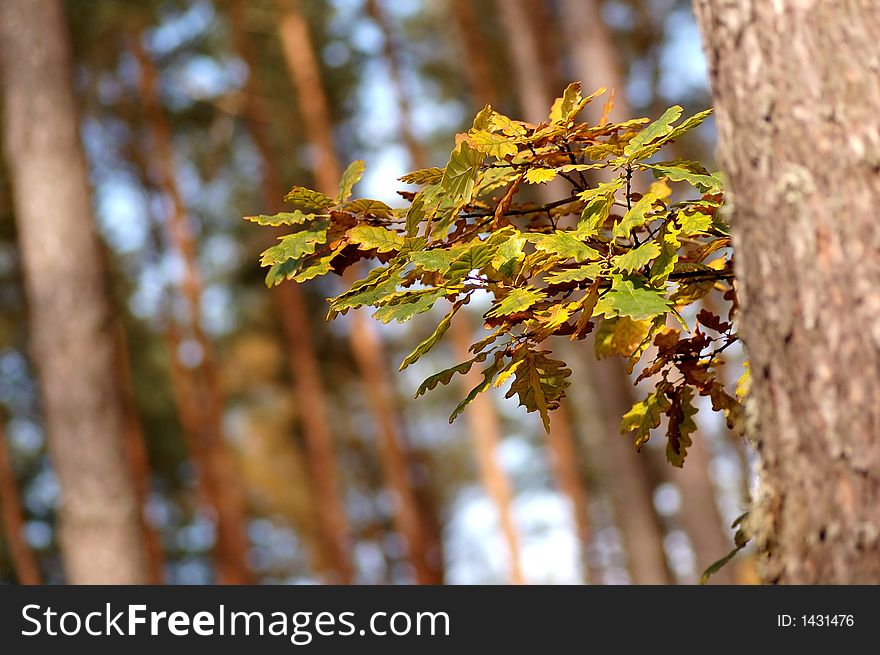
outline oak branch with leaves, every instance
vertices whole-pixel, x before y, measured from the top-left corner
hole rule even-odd
[[[435,330],[402,361],[401,371],[431,350],[444,336],[456,314],[478,292],[490,293],[494,303],[484,316],[486,337],[470,346],[471,358],[427,378],[417,390],[416,397],[479,365],[483,378],[451,413],[452,422],[480,392],[509,383],[508,397],[515,395],[529,412],[538,412],[548,431],[551,412],[562,402],[571,370],[541,345],[552,336],[582,339],[593,332],[596,357],[625,356],[630,374],[639,366],[638,380],[655,381],[654,390],[622,417],[621,432],[632,433],[639,449],[666,415],[667,457],[673,465],[682,466],[694,427],[695,396],[709,396],[713,409],[724,413],[730,426],[740,424],[741,405],[716,375],[721,353],[737,340],[732,319],[736,305],[729,231],[721,212],[723,197],[721,177],[692,160],[656,161],[660,148],[704,122],[711,109],[679,122],[683,108],[674,105],[655,121],[643,118],[613,124],[602,118],[596,126],[575,120],[583,108],[605,90],[584,98],[575,82],[554,102],[547,121],[537,125],[510,119],[488,106],[478,113],[469,132],[459,135],[446,167],[418,170],[399,179],[421,190],[399,192],[409,205],[395,209],[378,200],[351,198],[353,188],[364,172],[364,162],[353,162],[343,175],[336,198],[300,186],[285,195],[293,211],[245,218],[261,225],[292,228],[261,256],[269,288],[289,279],[299,284],[332,271],[338,273],[362,259],[376,264],[367,275],[329,302],[329,319],[355,308],[374,307],[376,320],[404,323],[444,300],[450,308]],[[727,321],[703,308],[687,324],[685,308],[698,302],[716,288],[730,304]],[[567,194],[552,202],[529,201],[529,187],[563,179]],[[647,178],[646,171],[656,180],[640,193],[633,188],[635,181]]]

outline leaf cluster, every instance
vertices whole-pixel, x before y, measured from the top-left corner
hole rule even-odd
[[[458,135],[446,167],[417,170],[400,179],[418,189],[398,192],[407,204],[397,209],[375,199],[349,199],[365,165],[357,160],[345,171],[336,198],[297,186],[285,198],[293,210],[275,215],[246,217],[260,225],[289,226],[291,231],[261,255],[270,287],[289,279],[300,282],[368,260],[376,265],[342,294],[329,299],[329,318],[362,307],[371,307],[377,320],[405,322],[441,303],[449,307],[433,332],[404,359],[401,369],[414,363],[441,341],[456,313],[478,294],[488,294],[493,303],[483,316],[488,335],[470,347],[473,358],[429,377],[420,387],[416,396],[480,365],[482,379],[452,413],[451,422],[481,391],[510,383],[508,396],[516,396],[527,411],[538,412],[548,430],[551,412],[563,399],[570,370],[545,347],[551,336],[579,340],[593,332],[597,357],[624,356],[632,373],[639,366],[638,378],[655,380],[654,390],[623,417],[621,429],[640,447],[666,416],[668,459],[676,466],[683,462],[694,428],[694,399],[702,394],[736,426],[740,412],[738,399],[727,393],[715,374],[721,351],[737,340],[732,323],[704,310],[690,329],[684,311],[717,288],[736,308],[729,231],[722,214],[723,179],[693,160],[659,160],[662,147],[705,121],[710,110],[681,120],[682,107],[672,106],[658,120],[641,119],[593,125],[576,120],[582,109],[605,90],[584,98],[575,82],[553,104],[547,120],[538,124],[514,120],[487,106],[477,114],[469,131]],[[553,202],[536,202],[535,187],[560,179],[566,192]]]

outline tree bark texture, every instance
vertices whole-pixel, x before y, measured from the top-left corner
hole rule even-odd
[[[749,353],[753,375],[749,408],[761,456],[760,487],[748,525],[762,554],[762,578],[771,583],[880,583],[880,321],[880,230],[877,225],[880,185],[880,5],[874,0],[695,0],[695,8],[709,62],[718,131],[719,161],[727,174],[741,308],[740,331]]]

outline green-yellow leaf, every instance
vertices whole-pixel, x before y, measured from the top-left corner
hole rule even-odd
[[[362,177],[365,170],[365,162],[362,160],[356,160],[348,166],[342,175],[339,187],[339,192],[337,198],[337,202],[344,202],[350,198],[353,188]]]
[[[613,237],[629,237],[633,229],[640,227],[653,218],[652,215],[655,203],[661,199],[663,194],[659,191],[649,191],[630,208],[625,214],[621,221],[615,225],[613,232]]]
[[[344,211],[359,215],[381,218],[391,218],[393,210],[385,203],[377,200],[361,198],[344,204],[341,209]]]
[[[261,266],[268,266],[281,263],[291,259],[298,260],[307,255],[314,253],[318,245],[326,241],[329,224],[326,220],[315,223],[311,228],[281,237],[278,244],[269,248],[262,253]]]
[[[661,248],[659,244],[655,241],[648,241],[643,244],[620,255],[615,256],[612,260],[612,264],[619,272],[628,273],[635,271],[643,267],[660,254]]]
[[[449,295],[450,291],[444,288],[430,289],[408,290],[392,297],[372,315],[376,318],[386,324],[393,320],[399,323],[404,323],[410,320],[413,316],[430,310],[439,299]]]
[[[595,313],[608,317],[617,316],[626,316],[638,320],[650,319],[661,314],[668,312],[671,304],[659,290],[649,287],[637,278],[625,278],[620,275],[612,275],[612,289],[601,297],[596,306]]]
[[[547,284],[553,285],[586,280],[590,280],[594,279],[600,275],[602,271],[600,264],[596,262],[592,262],[577,268],[564,270],[557,270],[552,272],[545,277]]]
[[[599,252],[582,242],[573,231],[557,230],[553,234],[543,235],[535,240],[535,246],[538,250],[556,255],[560,257],[573,259],[578,263],[582,263],[588,260],[601,258]]]
[[[442,179],[444,170],[438,166],[414,171],[399,178],[399,180],[407,184],[424,185],[429,185],[438,184]]]
[[[483,157],[483,153],[471,147],[464,139],[452,153],[440,183],[441,187],[446,193],[451,202],[456,203],[461,202],[466,203],[471,200],[475,182]]]
[[[378,226],[359,225],[350,229],[346,234],[349,242],[359,245],[361,250],[375,250],[380,253],[391,252],[398,252],[402,247],[405,240],[403,236],[391,230]]]
[[[544,293],[537,289],[517,287],[513,289],[490,311],[485,315],[488,317],[500,317],[524,311],[528,309],[537,302],[545,297]]]
[[[633,433],[636,448],[640,449],[650,438],[650,430],[659,426],[661,421],[661,415],[669,409],[671,404],[665,394],[665,385],[661,384],[644,400],[636,403],[624,416],[621,422],[620,430],[622,434]]]
[[[323,193],[299,186],[294,186],[285,196],[285,200],[304,212],[319,212],[334,205],[333,199]]]
[[[267,215],[245,216],[245,220],[251,221],[263,226],[300,225],[315,219],[315,214],[308,214],[297,210],[293,212],[283,212],[272,215]]]
[[[665,111],[663,115],[658,119],[650,124],[629,141],[624,150],[624,156],[631,160],[639,159],[641,157],[643,148],[656,139],[668,135],[672,130],[672,124],[681,116],[683,109],[681,106],[675,105]]]
[[[449,417],[449,422],[452,423],[476,397],[480,393],[486,391],[490,386],[494,377],[502,367],[504,359],[501,352],[496,352],[494,358],[493,362],[482,371],[483,378],[481,382],[472,389],[466,397],[462,400]]]
[[[430,376],[421,383],[415,395],[415,399],[430,390],[434,389],[440,384],[445,385],[449,383],[455,374],[459,374],[463,375],[468,373],[472,367],[474,363],[485,361],[489,353],[479,353],[474,358],[451,367]]]
[[[721,191],[721,181],[715,177],[706,173],[695,172],[679,165],[678,166],[671,162],[667,163],[660,163],[647,166],[652,170],[655,177],[659,179],[665,177],[674,182],[687,182],[700,190],[701,192],[714,194]]]
[[[400,366],[399,370],[402,371],[410,365],[414,363],[433,348],[445,334],[450,326],[454,316],[463,304],[463,302],[457,302],[453,306],[450,312],[442,319],[433,333],[426,339],[419,344],[403,361]]]

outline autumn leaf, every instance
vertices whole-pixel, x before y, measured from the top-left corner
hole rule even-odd
[[[350,164],[343,173],[340,181],[339,190],[336,200],[337,204],[348,200],[351,195],[353,188],[362,177],[365,171],[365,162],[362,160],[356,160]]]
[[[543,292],[537,289],[521,288],[514,288],[490,311],[485,315],[488,317],[499,317],[523,311],[529,308],[541,299],[545,297]]]
[[[334,205],[334,201],[328,196],[320,192],[299,186],[294,186],[284,197],[285,201],[289,202],[304,212],[319,212]]]
[[[650,431],[660,425],[661,415],[668,411],[671,404],[665,394],[666,386],[662,381],[645,399],[636,403],[623,417],[620,427],[621,434],[632,433],[636,449],[639,450],[650,438]]]

